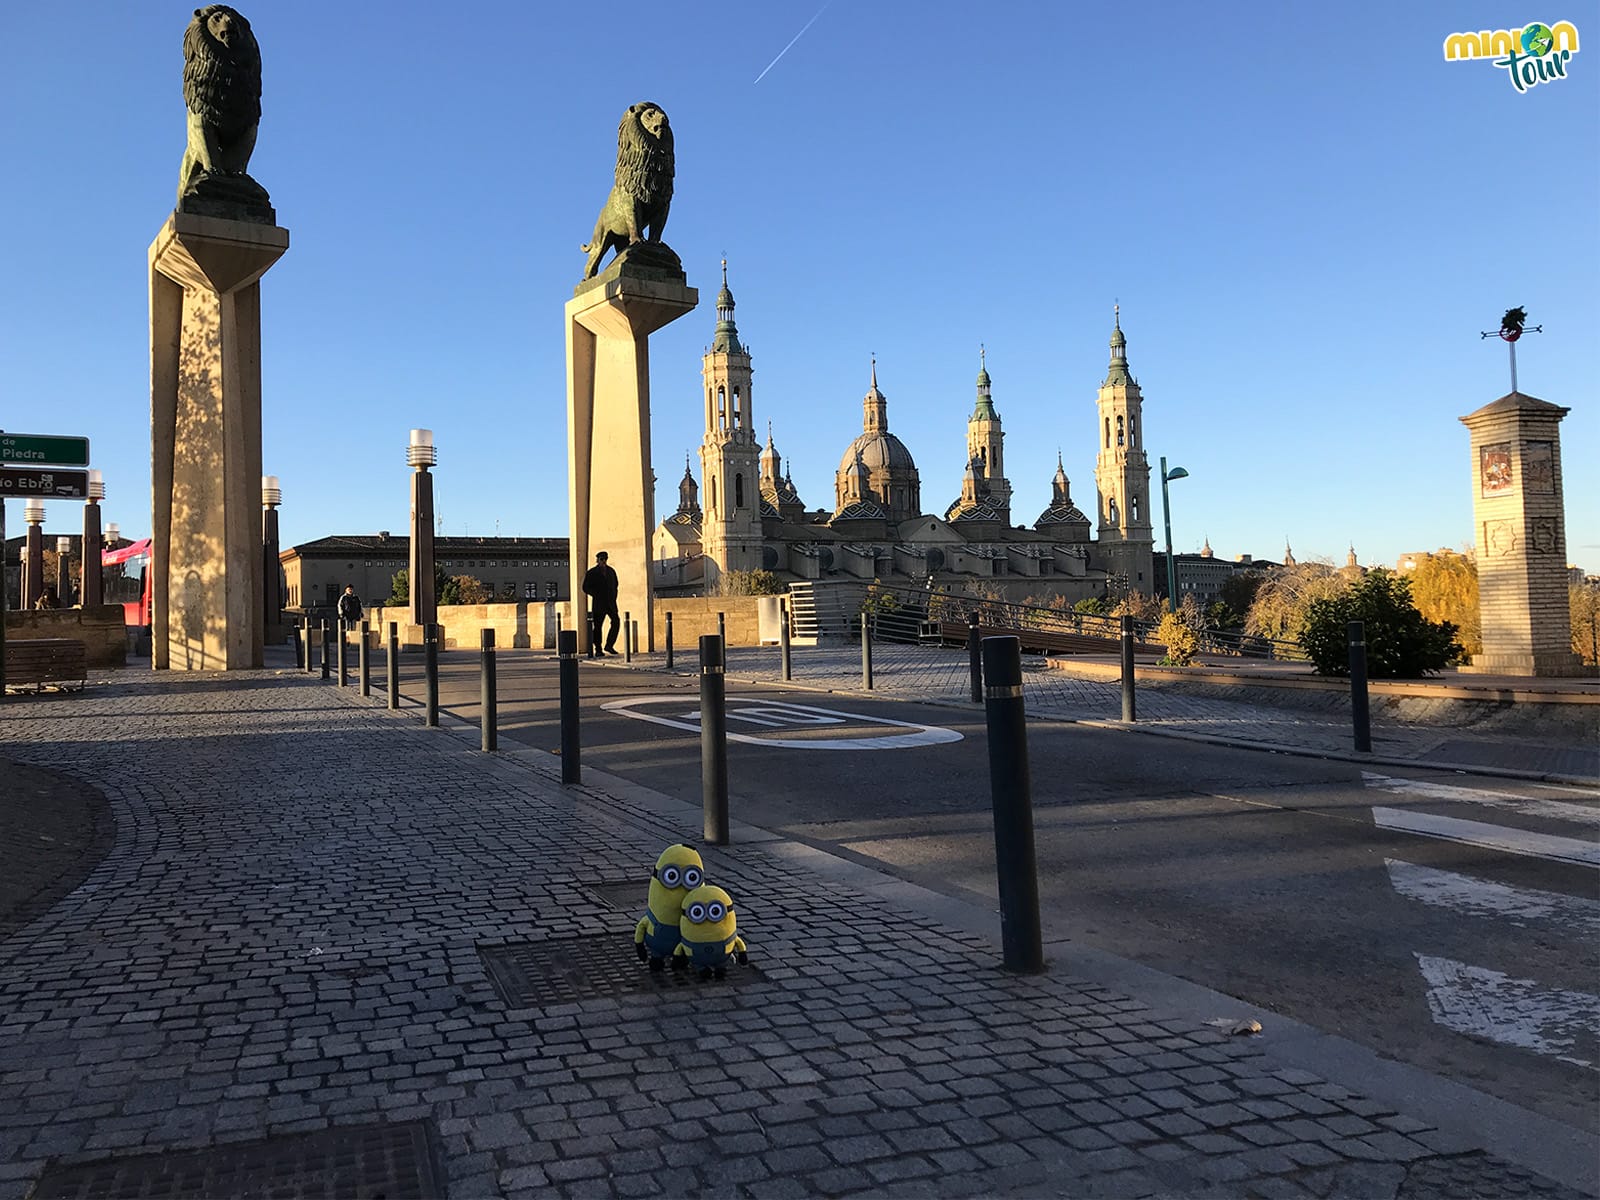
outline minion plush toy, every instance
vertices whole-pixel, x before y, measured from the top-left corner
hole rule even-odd
[[[679,941],[683,899],[687,893],[703,884],[704,872],[702,859],[693,846],[676,844],[666,848],[659,857],[652,872],[648,893],[647,912],[638,922],[635,931],[636,954],[641,961],[648,960],[651,971],[663,971],[666,958],[674,953]]]
[[[727,961],[732,958],[742,965],[748,962],[747,946],[736,930],[736,919],[732,900],[728,893],[719,887],[704,884],[683,896],[678,945],[673,953],[675,966],[680,960],[697,970],[701,979],[724,978]]]

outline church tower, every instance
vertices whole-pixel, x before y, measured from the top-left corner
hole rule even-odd
[[[977,377],[977,394],[975,408],[968,422],[967,439],[967,455],[969,464],[976,461],[986,485],[986,497],[991,507],[997,511],[1003,525],[1010,525],[1011,486],[1004,473],[1002,420],[992,405],[991,380],[986,368],[984,350],[980,346],[980,371]]]
[[[1149,500],[1149,467],[1142,441],[1142,398],[1139,386],[1127,367],[1125,336],[1120,328],[1120,307],[1114,308],[1114,330],[1110,341],[1111,357],[1107,376],[1099,390],[1097,405],[1099,449],[1094,473],[1098,495],[1097,540],[1093,563],[1119,579],[1110,586],[1113,592],[1121,588],[1149,595],[1154,594],[1153,541]]]
[[[707,585],[714,586],[718,577],[729,570],[754,570],[762,566],[762,533],[760,515],[759,447],[755,432],[751,401],[752,358],[740,343],[734,320],[734,299],[727,283],[726,262],[722,262],[723,282],[717,298],[717,319],[712,346],[703,357],[703,376],[705,383],[705,435],[699,452],[705,489],[702,523],[703,551],[707,561]]]

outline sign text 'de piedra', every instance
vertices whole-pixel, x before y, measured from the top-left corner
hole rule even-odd
[[[78,437],[0,433],[0,465],[31,466],[47,465],[60,466],[89,466],[89,439]]]
[[[87,497],[88,473],[82,470],[71,470],[0,467],[0,497],[17,496],[30,498],[83,499]]]

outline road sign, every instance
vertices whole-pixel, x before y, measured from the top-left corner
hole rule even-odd
[[[12,434],[0,432],[0,466],[88,466],[90,462],[88,438],[42,435]]]
[[[13,496],[41,499],[83,499],[87,497],[88,473],[82,470],[32,469],[0,467],[0,497]]]

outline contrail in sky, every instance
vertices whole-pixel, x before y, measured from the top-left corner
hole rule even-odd
[[[753,82],[758,84],[761,80],[809,29],[828,7],[828,3],[824,3],[822,7],[818,12],[795,36],[779,53],[756,78]]]

